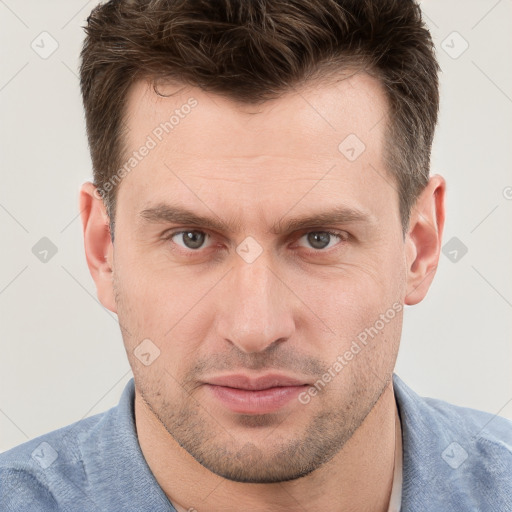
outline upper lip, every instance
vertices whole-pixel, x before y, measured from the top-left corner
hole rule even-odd
[[[269,374],[257,377],[252,377],[241,374],[231,374],[233,375],[228,375],[209,378],[204,382],[207,384],[256,391],[277,387],[294,386],[302,386],[307,385],[307,382],[294,378],[277,374]]]

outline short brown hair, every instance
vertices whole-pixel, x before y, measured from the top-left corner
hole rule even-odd
[[[438,67],[430,34],[424,24],[418,4],[413,0],[112,0],[93,9],[87,21],[80,73],[88,136],[94,172],[94,183],[101,192],[110,218],[112,240],[117,187],[102,188],[116,173],[122,164],[123,150],[123,121],[127,91],[135,80],[169,78],[246,103],[258,103],[277,97],[305,81],[356,67],[378,78],[384,88],[389,103],[385,155],[388,172],[394,177],[400,200],[399,207],[404,234],[408,228],[410,211],[429,178],[430,155],[439,106]]]

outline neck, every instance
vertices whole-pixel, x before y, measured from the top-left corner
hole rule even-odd
[[[363,511],[387,512],[393,481],[395,442],[395,423],[396,405],[391,381],[365,420],[338,454],[320,468],[305,477],[292,481],[270,484],[250,484],[230,481],[213,473],[202,466],[172,438],[136,392],[135,403],[135,414],[138,437],[142,452],[156,480],[178,512],[185,512],[190,510],[214,512],[236,512],[240,510],[240,503],[244,503],[244,509],[253,512],[267,512],[270,508],[277,512],[284,512],[300,510]]]

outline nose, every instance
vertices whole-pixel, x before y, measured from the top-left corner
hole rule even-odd
[[[242,351],[246,353],[262,352],[271,346],[289,340],[295,328],[293,315],[294,305],[294,295],[283,282],[277,272],[269,266],[269,260],[264,253],[255,261],[249,264],[241,259],[236,262],[225,283],[223,290],[224,296],[222,302],[218,304],[216,315],[218,332],[219,336],[236,346]]]

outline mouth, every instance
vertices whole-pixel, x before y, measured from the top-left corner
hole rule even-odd
[[[247,415],[266,414],[279,411],[311,385],[303,380],[276,374],[262,376],[255,378],[239,374],[211,378],[204,383],[205,387],[220,404],[234,413]]]

